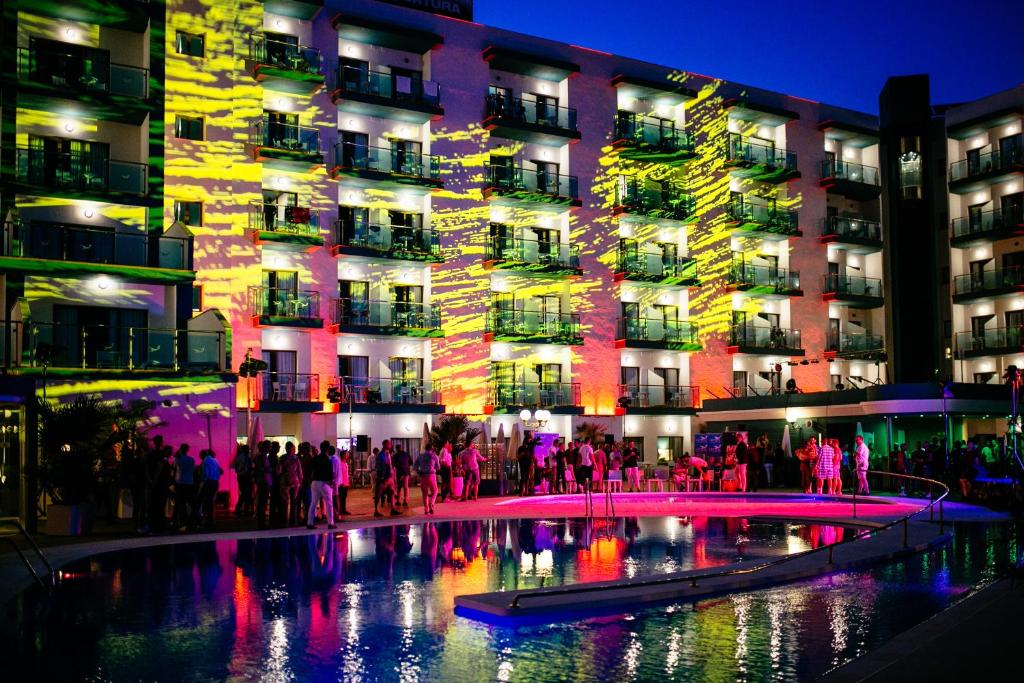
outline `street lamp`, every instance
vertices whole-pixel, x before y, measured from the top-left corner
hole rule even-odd
[[[538,409],[532,412],[528,409],[523,409],[519,414],[520,419],[527,425],[532,422],[536,423],[537,428],[543,428],[550,419],[551,415],[550,411],[543,409]]]

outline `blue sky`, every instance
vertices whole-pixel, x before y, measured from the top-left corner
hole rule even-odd
[[[652,0],[648,2],[597,0],[475,0],[474,19],[480,23],[571,43],[811,99],[876,113],[878,94],[888,76],[927,72],[931,77],[933,103],[947,103],[974,99],[1024,82],[1024,41],[1019,30],[1024,23],[1024,0],[897,0],[879,1],[779,0]]]

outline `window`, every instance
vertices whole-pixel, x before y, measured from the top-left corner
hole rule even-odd
[[[174,221],[179,221],[186,225],[193,226],[202,226],[202,202],[190,201],[174,201],[173,209],[174,215]]]
[[[203,310],[203,285],[194,285],[192,291],[192,308],[193,312],[197,312]]]
[[[177,31],[176,36],[176,44],[175,49],[178,54],[194,57],[204,58],[204,36],[181,31]]]
[[[200,141],[204,139],[203,134],[203,117],[195,117],[177,116],[175,120],[175,137],[182,139],[195,140]]]

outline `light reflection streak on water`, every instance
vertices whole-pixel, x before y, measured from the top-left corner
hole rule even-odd
[[[680,642],[682,638],[679,628],[675,628],[671,632],[668,645],[668,653],[666,659],[666,673],[671,675],[679,662],[680,656]]]
[[[360,613],[359,608],[361,587],[357,584],[348,583],[341,587],[348,605],[347,614],[347,635],[344,648],[340,654],[343,665],[344,679],[351,681],[361,681],[364,673],[364,668],[359,645]]]
[[[768,600],[767,610],[769,618],[770,629],[769,642],[769,654],[772,664],[772,670],[776,675],[781,671],[782,635],[782,629],[783,617],[787,611],[784,599],[779,594],[772,594]]]
[[[743,674],[747,673],[748,643],[748,625],[752,598],[748,595],[736,595],[732,599],[736,621],[735,627],[736,633],[736,645],[735,656],[738,672]]]
[[[623,659],[626,666],[627,679],[631,680],[635,679],[637,674],[640,662],[640,658],[643,648],[638,632],[630,631],[629,636],[629,642],[625,649]]]
[[[415,583],[407,580],[400,583],[396,589],[402,613],[403,626],[400,643],[399,680],[405,682],[419,681],[420,675],[420,656],[414,649],[413,630],[414,622],[413,608],[417,601],[416,597],[417,589]]]
[[[833,651],[836,655],[833,660],[833,664],[837,665],[843,661],[842,654],[847,649],[848,627],[846,619],[849,611],[853,607],[852,602],[836,591],[826,591],[826,607],[829,617],[830,630],[832,634],[831,642]]]
[[[288,670],[288,656],[289,644],[286,623],[284,617],[278,617],[271,622],[266,665],[267,669],[267,674],[264,680],[277,681],[292,680],[294,675]]]

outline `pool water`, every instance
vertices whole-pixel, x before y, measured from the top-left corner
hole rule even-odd
[[[1004,527],[958,526],[953,545],[900,563],[770,589],[552,625],[494,627],[453,615],[456,594],[615,578],[702,567],[805,549],[853,533],[843,527],[736,519],[668,517],[603,521],[569,520],[497,520],[380,527],[336,534],[171,545],[103,554],[64,568],[68,577],[51,597],[33,588],[9,603],[0,630],[0,655],[4,669],[47,680],[338,680],[355,681],[618,680],[792,680],[818,676],[941,610],[1006,565],[1015,548]]]

